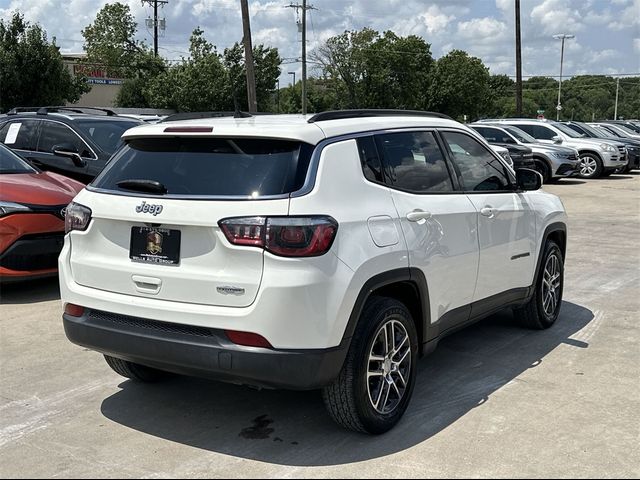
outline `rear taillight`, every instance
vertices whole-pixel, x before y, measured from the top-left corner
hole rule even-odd
[[[67,206],[65,213],[65,233],[76,230],[83,231],[87,228],[91,219],[91,215],[92,213],[90,209],[82,205],[72,202]]]
[[[278,256],[293,257],[310,257],[322,255],[330,249],[336,235],[338,224],[333,218],[326,216],[311,216],[309,217],[245,217],[225,219],[219,222],[221,228],[229,242],[236,245],[260,247]]]

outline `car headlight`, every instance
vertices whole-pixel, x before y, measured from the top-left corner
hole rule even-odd
[[[90,209],[82,205],[73,202],[66,208],[65,221],[65,233],[69,233],[71,231],[77,230],[81,231],[86,230],[90,222],[92,213]]]
[[[509,166],[513,167],[514,164],[512,159],[509,153],[507,152],[501,152],[500,154],[505,161]]]
[[[0,201],[0,217],[15,213],[19,213],[28,212],[32,210],[24,205],[17,203],[4,201]]]
[[[604,151],[613,153],[617,153],[617,151],[618,151],[616,147],[610,144],[602,143],[604,144],[600,144],[600,146]]]

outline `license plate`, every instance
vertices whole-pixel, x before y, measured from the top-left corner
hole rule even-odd
[[[132,227],[131,231],[130,252],[130,259],[135,262],[150,263],[164,265],[178,265],[180,262],[180,250],[181,232],[178,230],[148,227]]]

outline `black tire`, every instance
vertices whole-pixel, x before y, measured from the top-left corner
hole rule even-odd
[[[550,240],[546,242],[533,296],[526,304],[521,307],[514,309],[515,316],[523,326],[532,329],[542,330],[551,327],[557,320],[561,307],[564,282],[564,262],[560,248],[555,242]],[[546,270],[553,256],[556,260],[557,264],[558,280],[557,285],[551,290],[551,294],[555,299],[555,306],[553,307],[545,302],[546,297],[549,292],[550,288],[548,287],[550,279],[546,274]],[[555,279],[550,282],[555,285]]]
[[[322,391],[324,402],[329,414],[335,422],[345,428],[359,432],[371,434],[381,434],[387,432],[397,424],[403,415],[410,401],[415,383],[418,354],[418,340],[415,325],[410,313],[404,304],[394,299],[376,296],[368,300],[360,317],[345,363],[339,376],[333,383]],[[370,360],[370,355],[377,354],[376,349],[380,348],[380,336],[390,325],[394,329],[406,333],[409,349],[402,341],[394,336],[396,346],[398,353],[389,358],[405,357],[409,359],[409,371],[399,368],[400,376],[392,370],[388,373],[369,377],[370,368],[382,372],[389,371],[388,361]],[[380,412],[376,409],[385,394],[385,385],[388,390]],[[405,387],[401,395],[395,380],[402,387],[401,379],[404,379]],[[386,377],[391,377],[395,390],[389,382]],[[375,406],[373,396],[378,398]],[[385,331],[385,339],[390,330]],[[391,410],[385,412],[387,405]],[[395,402],[391,401],[391,393]],[[377,362],[379,367],[374,367]],[[374,390],[377,385],[379,390]]]
[[[122,376],[138,382],[147,383],[155,383],[165,378],[169,375],[165,372],[110,356],[104,355],[104,357],[108,365],[117,373]]]
[[[537,171],[542,175],[543,179],[543,184],[547,184],[551,182],[552,178],[551,168],[548,166],[544,160],[536,160],[535,163]]]
[[[585,178],[589,179],[598,178],[602,175],[603,169],[603,165],[602,161],[598,155],[591,153],[584,153],[580,155],[580,161],[578,165],[578,176],[581,178]]]

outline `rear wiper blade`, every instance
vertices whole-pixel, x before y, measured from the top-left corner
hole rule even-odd
[[[123,189],[129,190],[149,193],[166,194],[168,191],[166,187],[161,183],[156,181],[144,179],[130,179],[128,180],[124,180],[117,183],[117,186]]]

